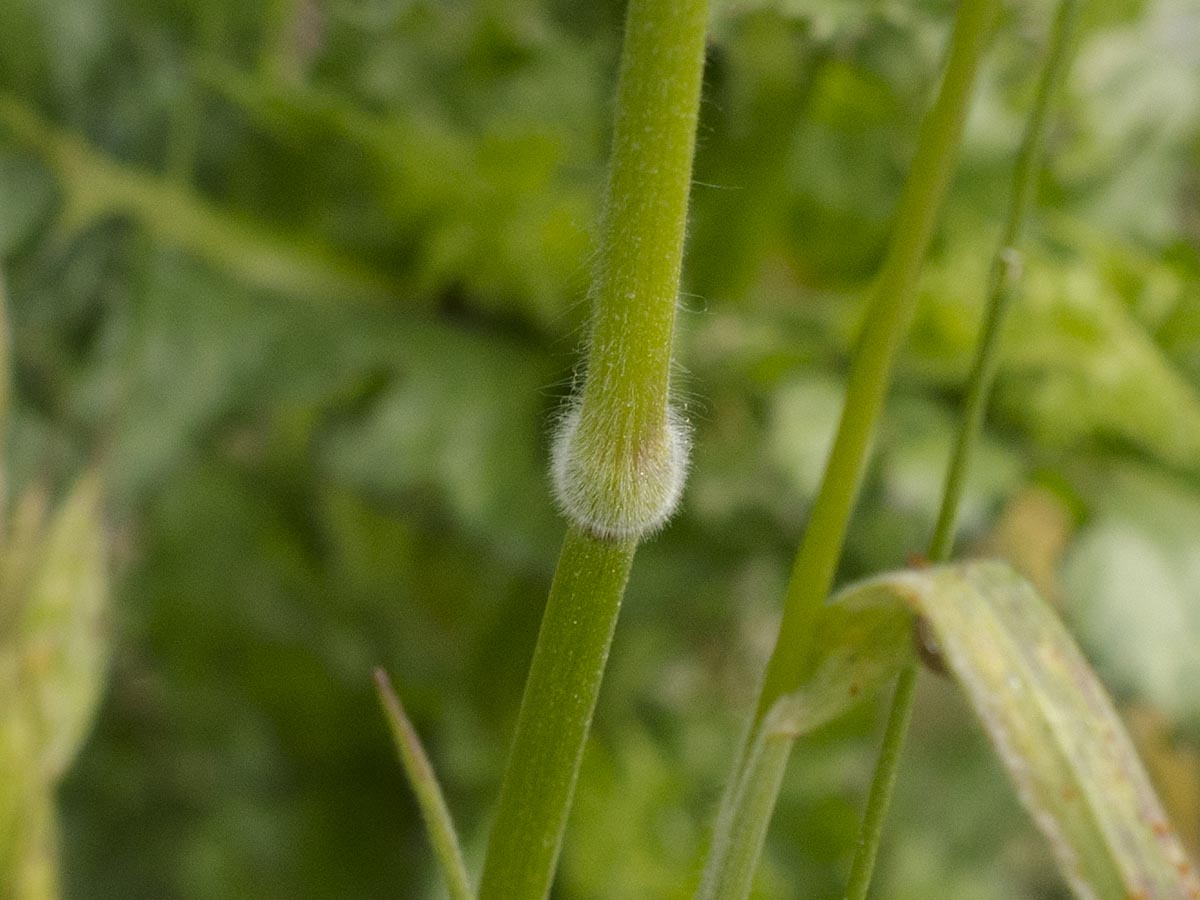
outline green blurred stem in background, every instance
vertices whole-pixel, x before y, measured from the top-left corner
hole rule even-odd
[[[811,651],[812,620],[832,587],[849,520],[861,486],[875,432],[891,380],[896,356],[909,328],[916,304],[918,277],[953,173],[979,63],[989,38],[998,6],[997,0],[962,0],[958,8],[950,53],[939,95],[921,127],[915,157],[901,197],[890,243],[850,369],[845,403],[835,440],[805,534],[793,568],[778,639],[766,671],[756,719],[760,719],[779,697],[796,688]]]
[[[376,304],[405,293],[405,286],[315,241],[283,234],[219,208],[177,182],[118,162],[44,120],[34,109],[18,96],[0,90],[0,129],[38,154],[57,175],[63,192],[63,208],[60,232],[66,235],[109,215],[127,216],[165,244],[174,244],[244,279],[247,283],[294,296]]]
[[[1068,70],[1082,0],[1060,0],[1037,92],[1015,164],[1007,219],[990,270],[984,321],[970,375],[962,420],[945,479],[940,510],[927,554],[930,563],[944,562],[952,555],[955,527],[970,458],[980,433],[999,364],[999,346],[1003,323],[1022,274],[1018,247],[1032,208],[1043,159],[1047,122]],[[917,675],[916,665],[909,665],[899,676],[857,843],[846,893],[847,900],[866,900],[884,823],[894,788],[899,761],[912,711]]]
[[[556,478],[560,502],[571,521],[563,546],[534,655],[483,870],[480,900],[541,900],[549,894],[585,743],[637,540],[669,515],[670,498],[660,495],[664,484],[681,485],[686,448],[668,409],[671,344],[682,257],[703,66],[708,9],[705,0],[632,0],[628,9],[616,108],[611,169],[593,296],[594,310],[586,379],[571,431],[560,434]],[[631,519],[618,504],[641,506]],[[571,498],[585,502],[587,509],[572,508]]]
[[[800,686],[813,651],[813,622],[833,583],[852,509],[857,498],[900,345],[908,331],[916,304],[918,278],[955,166],[975,79],[998,9],[997,0],[962,0],[958,8],[947,65],[936,101],[920,127],[916,154],[901,196],[888,251],[871,300],[851,368],[843,412],[824,476],[792,573],[775,650],[769,660],[749,741],[753,742],[766,714],[777,700]],[[725,865],[742,836],[723,833],[748,754],[743,750],[730,779],[698,897],[707,900],[743,900],[749,893],[753,867]],[[780,772],[760,772],[762,778],[778,787],[789,755],[785,751],[772,757]],[[760,854],[765,828],[752,852],[755,859]]]

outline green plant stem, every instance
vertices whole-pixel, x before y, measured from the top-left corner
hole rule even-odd
[[[861,824],[846,890],[846,898],[864,898],[868,892],[880,843],[883,824],[889,808],[899,768],[899,763],[912,714],[918,670],[914,664],[908,664],[898,676],[882,744],[873,776],[863,820]]]
[[[917,279],[951,178],[969,106],[972,88],[997,8],[997,0],[962,0],[958,8],[948,59],[938,96],[920,129],[916,154],[900,200],[888,252],[872,297],[851,368],[842,416],[827,466],[791,576],[779,635],[768,665],[753,722],[726,789],[697,899],[734,898],[736,893],[714,893],[714,886],[728,883],[723,871],[731,861],[725,857],[730,842],[720,827],[732,819],[744,773],[764,718],[778,700],[801,685],[811,655],[813,622],[832,585],[850,515],[860,487],[873,437],[890,381],[896,355],[911,322],[917,295]],[[779,770],[767,773],[758,762],[763,783],[780,785],[793,740],[786,740],[784,752],[774,753],[767,762]]]
[[[940,509],[927,554],[929,562],[943,562],[952,555],[955,528],[970,459],[980,434],[999,363],[998,350],[1003,324],[1022,271],[1018,246],[1032,207],[1042,163],[1045,136],[1052,105],[1059,92],[1069,66],[1070,52],[1081,5],[1080,0],[1062,0],[1058,9],[1039,86],[1015,166],[1009,208],[1001,239],[991,265],[984,321],[969,379],[963,417],[946,475]],[[847,900],[866,900],[884,824],[895,785],[902,750],[911,717],[918,671],[912,664],[899,675],[853,859],[846,894]]]
[[[605,498],[614,472],[629,476],[617,498],[636,495],[654,454],[666,450],[671,345],[682,258],[707,29],[707,0],[630,0],[616,103],[611,169],[593,297],[593,314],[586,379],[579,408],[579,433],[588,432],[581,464],[570,467],[567,478],[583,480],[558,486],[565,495]],[[602,538],[568,508],[571,518],[534,655],[479,886],[481,900],[544,900],[551,886],[583,752],[627,578],[640,532]]]
[[[612,157],[600,250],[592,292],[593,306],[586,377],[579,399],[564,419],[555,444],[553,473],[559,505],[570,519],[598,535],[619,538],[638,536],[663,524],[675,508],[686,472],[687,435],[669,407],[672,338],[679,285],[703,65],[708,0],[634,0],[629,4],[615,115]]]
[[[504,780],[480,888],[480,900],[521,900],[545,897],[549,891],[580,762],[636,544],[633,540],[618,542],[597,539],[573,527],[568,530],[548,600],[522,704],[509,766]]]
[[[797,687],[810,654],[813,618],[830,591],[843,545],[848,521],[861,485],[874,435],[890,382],[896,354],[907,332],[916,303],[918,277],[953,172],[975,78],[997,8],[997,0],[962,0],[959,5],[950,53],[939,95],[920,128],[917,152],[899,204],[890,245],[867,315],[849,375],[846,398],[836,438],[791,576],[777,642],[766,671],[756,716],[759,720],[777,699]]]
[[[769,714],[749,750],[729,805],[722,810],[722,819],[716,826],[721,846],[714,848],[713,858],[721,859],[721,865],[706,867],[697,895],[698,900],[744,900],[749,894],[794,740],[793,733],[775,730],[767,726]]]
[[[620,439],[633,439],[637,433],[661,429],[667,406],[673,330],[679,286],[701,84],[708,0],[634,0],[629,4],[614,126],[613,151],[600,258],[593,290],[594,308],[583,407],[584,418],[594,417],[615,433],[614,423],[621,422],[627,431],[610,435]]]

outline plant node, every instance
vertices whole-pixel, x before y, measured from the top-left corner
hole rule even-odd
[[[641,539],[659,530],[677,509],[686,478],[691,440],[689,429],[681,414],[668,405],[661,426],[652,430],[614,429],[608,417],[584,416],[580,402],[573,400],[557,424],[552,452],[551,473],[555,498],[560,511],[573,523],[596,537],[615,540]]]

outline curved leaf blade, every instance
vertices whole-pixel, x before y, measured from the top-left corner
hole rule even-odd
[[[376,669],[374,676],[379,699],[393,737],[401,762],[415,794],[431,843],[445,879],[451,900],[473,900],[474,896],[463,858],[457,834],[448,808],[430,762],[419,739],[387,674],[383,669]]]
[[[104,690],[110,655],[108,616],[109,587],[107,538],[103,521],[101,481],[95,472],[81,476],[49,523],[29,574],[28,592],[21,605],[15,631],[18,646],[21,690],[28,705],[29,722],[38,734],[38,763],[52,784],[69,768],[89,733]]]
[[[1004,563],[973,562],[886,575],[855,585],[835,599],[862,605],[870,598],[898,598],[925,619],[953,676],[962,684],[1034,820],[1050,842],[1061,867],[1076,894],[1084,900],[1200,900],[1200,880],[1174,832],[1108,696],[1062,623],[1033,588]]]
[[[1017,788],[1021,800],[1047,838],[1074,893],[1083,900],[1200,900],[1200,880],[1170,824],[1107,694],[1053,609],[1006,563],[981,561],[890,573],[854,584],[829,600],[815,625],[817,656],[811,660],[801,688],[777,701],[760,724],[722,806],[697,900],[742,900],[749,896],[775,798],[794,739],[834,719],[886,684],[913,657],[915,625],[918,639],[962,685]]]

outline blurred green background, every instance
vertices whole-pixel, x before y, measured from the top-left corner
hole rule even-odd
[[[429,746],[477,866],[561,532],[544,479],[548,425],[569,390],[583,330],[623,6],[615,0],[0,0],[0,261],[8,284],[17,404],[5,464],[14,483],[64,486],[90,463],[102,467],[115,546],[112,678],[92,737],[60,793],[64,878],[71,900],[305,900],[439,897],[438,878],[371,690],[371,666],[388,667]],[[847,358],[944,48],[954,5],[943,0],[723,0],[713,13],[680,330],[677,387],[695,427],[695,463],[681,516],[638,555],[585,763],[556,895],[563,900],[684,898],[770,642],[785,578],[841,402]],[[1119,701],[1194,853],[1200,840],[1200,70],[1200,6],[1193,0],[1090,2],[1077,60],[1057,125],[989,427],[968,488],[961,547],[1008,554],[1050,592]],[[954,188],[923,283],[922,302],[850,539],[844,576],[901,564],[927,542],[1014,157],[1053,7],[1037,0],[1009,5],[981,80]],[[978,900],[1067,897],[970,714],[947,682],[925,676],[880,871],[879,897]],[[800,745],[771,834],[758,898],[839,897],[882,721],[871,705]]]

